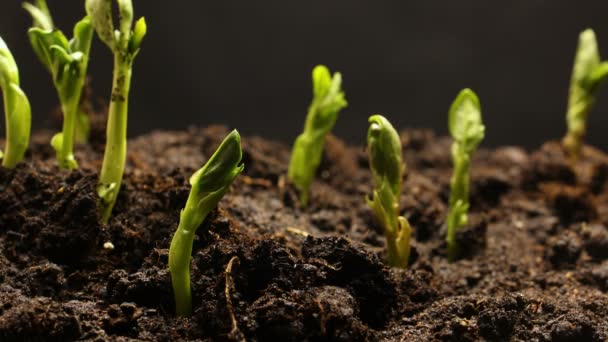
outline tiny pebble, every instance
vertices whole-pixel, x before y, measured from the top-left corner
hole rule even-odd
[[[107,250],[113,250],[115,248],[113,244],[113,243],[108,241],[103,244],[103,248]]]

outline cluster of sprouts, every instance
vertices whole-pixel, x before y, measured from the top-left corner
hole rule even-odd
[[[32,16],[33,24],[28,33],[31,45],[37,57],[51,75],[63,113],[62,131],[53,136],[50,143],[55,150],[58,167],[68,170],[79,168],[74,153],[75,142],[85,140],[88,133],[88,116],[79,108],[87,74],[94,32],[114,56],[113,82],[109,104],[105,151],[97,187],[101,222],[108,223],[120,190],[126,161],[128,106],[133,64],[147,31],[144,17],[134,22],[132,0],[117,0],[118,20],[113,17],[113,0],[85,0],[86,16],[75,24],[71,40],[54,26],[52,16],[45,0],[35,0],[35,3],[24,3],[23,7]],[[240,134],[235,129],[225,139],[204,166],[193,174],[190,180],[191,189],[169,249],[169,264],[177,315],[187,316],[192,313],[192,297],[190,283],[190,263],[195,234],[205,219],[229,190],[232,183],[243,170]],[[371,115],[367,137],[367,151],[374,187],[371,193],[365,200],[386,238],[387,262],[390,266],[404,268],[408,266],[412,229],[407,218],[401,215],[400,204],[405,167],[400,136],[391,123],[382,115]],[[321,163],[326,137],[335,125],[339,112],[347,106],[340,73],[331,74],[327,67],[319,64],[312,72],[313,96],[302,133],[295,139],[287,176],[299,193],[300,206],[304,208],[308,204],[315,175]],[[470,175],[472,156],[485,135],[479,99],[471,89],[463,89],[455,99],[448,112],[448,127],[453,140],[451,151],[453,166],[446,222],[447,254],[450,262],[458,257],[459,251],[456,233],[468,223]],[[601,61],[594,32],[586,29],[580,36],[571,79],[567,113],[568,132],[563,140],[564,151],[574,160],[580,156],[589,112],[595,100],[598,87],[608,76],[608,62]],[[29,144],[31,124],[31,108],[27,97],[21,88],[17,65],[5,42],[0,37],[0,87],[2,91],[6,124],[5,150],[0,152],[3,168],[14,168],[24,157]]]

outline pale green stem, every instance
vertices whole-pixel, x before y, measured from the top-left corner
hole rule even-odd
[[[114,66],[113,85],[108,117],[106,135],[106,143],[104,157],[98,187],[99,193],[99,187],[107,189],[111,187],[107,197],[101,199],[102,211],[102,222],[107,224],[120,189],[125,166],[127,143],[127,122],[129,93],[130,87],[132,67],[131,61],[125,60],[120,53],[116,53],[114,60]]]
[[[194,230],[192,227],[186,228],[191,225],[180,220],[178,228],[171,241],[169,257],[169,265],[176,307],[176,314],[180,316],[190,316],[192,312],[192,303],[190,277],[190,263],[194,238]]]
[[[465,202],[463,204],[468,203],[469,193],[469,174],[470,160],[469,156],[460,152],[458,147],[456,147],[453,152],[454,168],[451,183],[447,224],[447,231],[446,238],[448,253],[448,259],[452,260],[456,257],[458,249],[456,238],[456,232],[459,228],[459,219],[456,206],[459,199]]]

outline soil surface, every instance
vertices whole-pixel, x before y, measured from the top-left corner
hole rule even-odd
[[[307,209],[298,207],[293,189],[285,179],[290,152],[289,146],[257,137],[243,137],[245,171],[198,231],[193,251],[192,276],[194,315],[190,318],[176,318],[167,263],[169,244],[189,191],[188,178],[207,160],[229,130],[222,126],[175,132],[155,132],[129,140],[128,166],[113,216],[107,226],[98,222],[95,186],[103,154],[103,134],[93,134],[91,143],[76,147],[79,171],[59,171],[49,142],[51,132],[36,132],[26,159],[14,170],[0,169],[0,341],[439,341],[608,341],[608,156],[588,146],[575,166],[566,159],[558,143],[552,141],[531,152],[515,147],[479,150],[473,162],[470,225],[459,233],[462,256],[455,262],[447,263],[444,224],[451,172],[450,140],[419,129],[402,132],[407,174],[401,197],[401,210],[414,227],[412,261],[406,270],[386,268],[383,234],[363,200],[373,187],[363,146],[350,146],[330,136]]]

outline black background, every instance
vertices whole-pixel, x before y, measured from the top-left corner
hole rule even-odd
[[[444,0],[314,0],[302,1],[268,0],[174,1],[134,0],[136,17],[145,16],[148,23],[148,33],[134,67],[129,123],[131,136],[155,129],[180,129],[195,124],[225,123],[247,135],[258,134],[291,142],[301,129],[311,95],[310,70],[319,62],[342,72],[349,106],[340,116],[334,132],[349,141],[363,143],[369,114],[383,113],[398,127],[429,127],[446,134],[447,109],[461,87],[471,87],[480,95],[487,132],[485,145],[516,144],[534,147],[548,139],[559,138],[564,132],[568,85],[578,33],[586,27],[595,28],[603,56],[608,56],[608,0],[515,0],[498,2],[485,0],[448,1]],[[32,52],[25,33],[31,22],[17,0],[2,0],[0,7],[0,33],[12,50],[20,66],[23,88],[29,96],[34,110],[34,127],[48,127],[50,109],[58,102],[51,80]],[[110,91],[112,67],[110,51],[96,39],[93,47],[90,71],[96,96],[106,98]],[[600,90],[597,104],[590,117],[589,141],[602,148],[608,147],[608,85]],[[70,35],[74,23],[84,15],[84,2],[75,0],[48,0],[56,25]]]

